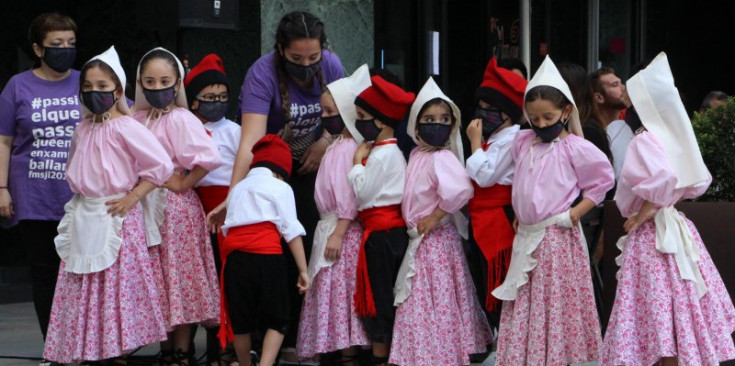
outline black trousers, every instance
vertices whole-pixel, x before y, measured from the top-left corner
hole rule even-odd
[[[294,191],[295,200],[298,219],[305,228],[306,235],[302,237],[307,263],[310,257],[314,231],[319,220],[319,213],[314,198],[314,193],[316,176],[316,172],[303,175],[298,174],[297,171],[302,165],[294,159],[291,177],[288,182]],[[289,330],[285,336],[282,347],[295,347],[296,343],[299,322],[303,299],[303,295],[299,294],[296,285],[298,277],[298,270],[293,257],[286,243],[284,243],[284,254],[286,259],[288,288],[290,307],[290,321]]]
[[[49,324],[56,283],[60,265],[60,259],[55,248],[54,239],[57,234],[58,221],[30,220],[22,220],[18,223],[21,238],[27,254],[28,262],[31,268],[32,292],[34,305],[41,331],[45,340]]]
[[[394,295],[393,290],[397,275],[408,245],[408,236],[406,228],[397,228],[389,230],[372,232],[365,243],[365,253],[369,278],[376,310],[376,316],[372,318],[361,318],[370,341],[374,342],[390,344],[395,317]]]

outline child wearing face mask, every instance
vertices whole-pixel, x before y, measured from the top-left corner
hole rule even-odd
[[[610,162],[602,152],[583,138],[578,113],[569,89],[551,60],[547,57],[528,85],[524,99],[524,109],[532,129],[518,132],[511,146],[511,153],[515,166],[512,196],[512,203],[518,222],[509,269],[503,284],[491,292],[495,297],[504,301],[501,314],[496,365],[515,365],[528,364],[564,365],[597,360],[601,339],[599,322],[595,303],[587,248],[579,221],[584,214],[601,201],[614,183],[613,171]],[[584,198],[575,206],[571,207],[581,190]]]
[[[466,167],[474,188],[474,197],[468,201],[472,232],[469,255],[471,270],[478,295],[492,326],[497,329],[499,323],[501,302],[491,295],[491,291],[502,283],[510,263],[512,244],[515,233],[512,226],[515,216],[512,208],[511,201],[514,167],[510,149],[513,141],[520,128],[518,124],[522,116],[523,96],[528,82],[521,76],[512,71],[497,66],[496,58],[492,58],[487,65],[482,82],[476,93],[477,103],[475,117],[468,126],[466,131],[471,145],[472,155],[466,160]]]
[[[309,276],[313,284],[312,289],[305,296],[299,324],[297,347],[297,355],[301,358],[312,358],[316,355],[341,350],[340,364],[356,366],[358,346],[370,344],[352,300],[355,292],[355,271],[363,230],[357,219],[357,198],[347,179],[358,144],[363,140],[355,128],[356,110],[354,102],[356,96],[371,84],[367,65],[362,65],[353,75],[328,84],[321,98],[322,114],[321,120],[322,126],[330,135],[337,136],[333,143],[328,147],[317,173],[314,196],[321,218],[316,228],[309,265]]]
[[[222,158],[220,166],[210,172],[195,184],[195,190],[201,201],[205,212],[209,212],[226,200],[232,173],[232,169],[240,138],[241,130],[239,125],[226,118],[229,96],[229,83],[220,57],[215,54],[208,54],[195,66],[187,73],[184,83],[189,108],[199,119],[217,146]],[[209,363],[217,362],[219,343],[216,338],[217,328],[207,330],[207,359]],[[218,274],[221,269],[218,244],[224,242],[224,236],[220,233],[216,235],[209,235],[213,249],[215,264]]]
[[[405,222],[401,216],[400,205],[404,191],[406,162],[394,136],[394,130],[402,121],[414,99],[414,94],[406,91],[378,76],[372,76],[370,85],[355,98],[357,116],[355,127],[364,140],[355,153],[352,167],[347,176],[357,198],[358,216],[364,227],[364,231],[358,256],[356,286],[354,298],[357,313],[361,316],[366,331],[373,345],[373,364],[378,365],[387,365],[395,314],[393,287],[408,243]]]
[[[401,205],[402,215],[407,225],[410,241],[395,284],[395,302],[397,306],[393,340],[389,363],[401,365],[465,365],[470,363],[469,354],[484,353],[492,339],[491,332],[476,296],[462,246],[462,235],[466,238],[468,233],[467,220],[460,211],[472,196],[473,190],[468,176],[462,165],[463,157],[459,127],[460,113],[458,108],[439,88],[430,77],[412,105],[406,132],[418,145],[411,153],[407,167],[405,191]]]
[[[162,300],[169,329],[172,333],[168,341],[162,344],[162,361],[176,364],[187,364],[192,355],[189,351],[191,324],[198,323],[207,326],[217,326],[219,318],[219,296],[217,276],[212,249],[202,206],[192,187],[208,173],[220,165],[221,157],[213,140],[207,133],[200,120],[187,109],[183,78],[183,66],[173,54],[162,48],[156,48],[145,54],[138,65],[134,117],[151,131],[163,146],[175,169],[173,176],[160,188],[147,197],[143,205],[145,212],[152,223],[147,229],[149,245],[160,243],[160,247],[152,251],[152,256],[159,257],[162,269],[161,283],[164,293]]]
[[[158,185],[163,184],[173,173],[173,165],[155,136],[131,117],[124,96],[125,76],[115,49],[111,48],[85,64],[81,71],[80,86],[84,118],[75,131],[66,170],[66,177],[74,196],[65,206],[65,214],[58,227],[58,235],[55,239],[56,249],[62,259],[44,352],[45,359],[62,363],[103,360],[120,356],[137,348],[166,338],[165,320],[159,301],[159,292],[147,249],[143,214],[139,200]]]

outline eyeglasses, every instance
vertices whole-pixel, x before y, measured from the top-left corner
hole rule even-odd
[[[219,94],[219,95],[211,93],[210,94],[200,95],[196,95],[196,98],[202,101],[209,102],[219,101],[220,102],[227,102],[229,98],[229,97],[228,93]]]

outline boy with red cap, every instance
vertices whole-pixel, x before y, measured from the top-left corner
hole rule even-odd
[[[222,230],[226,237],[219,250],[222,263],[221,286],[221,312],[219,336],[222,347],[232,340],[239,360],[243,366],[249,365],[251,344],[250,333],[266,328],[260,365],[274,364],[289,323],[289,301],[286,263],[281,244],[281,236],[287,242],[299,271],[297,286],[301,294],[309,288],[309,279],[302,240],[305,230],[297,218],[293,191],[285,181],[291,175],[292,159],[290,148],[277,135],[269,134],[259,140],[252,148],[253,158],[248,175],[232,189],[227,205],[227,215]]]
[[[364,227],[363,237],[358,259],[355,299],[356,312],[362,317],[368,336],[373,343],[374,365],[387,365],[395,313],[393,287],[408,244],[408,238],[400,207],[404,191],[406,162],[394,136],[394,130],[403,119],[415,98],[413,93],[407,92],[375,75],[371,79],[372,85],[360,93],[355,100],[357,115],[355,127],[365,141],[357,148],[348,178],[356,194],[358,205],[358,216]]]
[[[475,117],[470,123],[467,129],[467,134],[470,141],[472,154],[466,161],[466,168],[475,189],[473,198],[469,201],[472,235],[470,254],[471,267],[478,296],[483,303],[492,326],[497,327],[499,323],[500,301],[491,295],[491,291],[502,283],[509,266],[513,241],[515,233],[512,226],[514,216],[511,204],[511,187],[513,180],[514,165],[510,152],[511,144],[520,128],[518,122],[522,117],[523,97],[527,83],[525,79],[512,71],[497,66],[496,58],[491,58],[486,68],[482,82],[476,94],[477,102]]]
[[[225,117],[228,108],[229,92],[228,81],[221,58],[217,55],[212,53],[207,55],[192,69],[188,72],[184,82],[189,108],[199,119],[203,124],[208,134],[214,139],[222,158],[220,166],[210,172],[195,185],[195,189],[202,203],[205,213],[209,212],[226,200],[235,157],[239,145],[240,135],[240,126]],[[216,362],[218,355],[217,328],[213,328],[207,331],[207,357],[208,363]],[[211,235],[211,242],[215,256],[215,263],[218,273],[221,271],[221,263],[218,256],[218,245],[224,241],[224,237],[221,233],[217,235]]]

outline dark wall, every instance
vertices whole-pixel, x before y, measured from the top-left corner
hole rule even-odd
[[[679,91],[684,94],[687,110],[693,111],[698,109],[705,95],[712,90],[721,90],[730,95],[735,94],[735,62],[730,55],[732,44],[732,36],[735,32],[735,24],[733,16],[735,12],[735,2],[727,1],[713,1],[709,2],[649,0],[647,9],[648,15],[646,57],[651,58],[661,51],[666,51]]]
[[[192,68],[205,55],[212,52],[217,53],[223,60],[233,94],[230,115],[234,116],[236,100],[247,68],[260,56],[260,1],[241,1],[239,12],[239,30],[187,29],[178,27],[178,0],[146,1],[142,0],[132,1],[117,0],[95,1],[90,0],[76,1],[43,0],[30,2],[13,2],[9,9],[0,15],[0,26],[13,42],[4,43],[0,48],[0,86],[4,85],[9,78],[27,67],[27,62],[18,62],[18,49],[23,53],[21,58],[30,60],[34,58],[27,36],[28,27],[34,16],[47,11],[56,11],[71,16],[78,24],[78,54],[75,68],[80,68],[86,60],[102,52],[110,46],[115,45],[131,86],[127,97],[134,98],[134,77],[138,62],[144,53],[157,46],[165,47],[182,59],[187,56]]]

